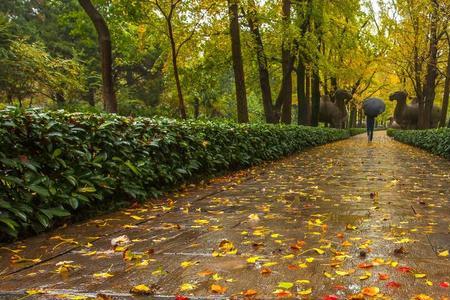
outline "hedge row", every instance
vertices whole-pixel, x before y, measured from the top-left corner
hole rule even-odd
[[[192,179],[252,165],[265,160],[272,160],[302,149],[349,137],[349,131],[321,128],[275,125],[220,123],[200,121],[183,122],[169,119],[130,118],[118,116],[80,113],[50,112],[35,109],[21,110],[9,108],[0,112],[0,239],[7,235],[16,236],[25,232],[39,232],[55,225],[68,218],[91,212],[103,211],[107,208],[122,206],[128,201],[143,200],[157,196],[175,186]]]
[[[388,129],[387,134],[396,140],[408,144],[421,148],[430,152],[444,157],[450,160],[450,128],[438,128],[440,129],[418,130],[400,130]]]

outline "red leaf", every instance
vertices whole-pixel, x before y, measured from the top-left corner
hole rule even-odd
[[[334,295],[328,295],[324,297],[323,300],[337,300],[339,299],[338,296]]]
[[[450,285],[450,283],[448,282],[442,282],[438,285],[443,288],[448,288]]]
[[[357,266],[360,268],[364,268],[362,269],[368,268],[372,268],[373,266],[373,264],[371,263],[361,263]]]
[[[397,269],[401,272],[402,272],[406,273],[411,272],[412,268],[406,266],[402,266]]]
[[[189,300],[189,298],[185,296],[180,295],[176,295],[176,296],[175,300]]]
[[[342,285],[335,285],[334,288],[336,290],[346,290],[346,287]]]
[[[401,285],[400,283],[393,281],[391,281],[387,283],[386,286],[389,287],[395,288],[399,288]]]

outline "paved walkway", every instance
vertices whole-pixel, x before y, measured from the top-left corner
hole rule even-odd
[[[364,135],[312,149],[286,159],[215,180],[209,185],[196,187],[159,202],[125,210],[81,224],[69,226],[0,249],[0,298],[15,299],[28,292],[35,299],[62,298],[82,299],[102,294],[99,299],[109,299],[106,295],[119,299],[130,297],[140,290],[144,293],[147,286],[155,298],[201,298],[236,297],[256,298],[295,297],[309,299],[370,299],[378,297],[382,299],[449,299],[450,263],[448,253],[450,246],[450,162],[411,147],[392,141],[382,132],[377,132],[374,143],[368,144]]]

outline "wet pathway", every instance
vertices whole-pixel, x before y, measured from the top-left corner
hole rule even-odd
[[[91,297],[120,299],[139,294],[152,294],[154,298],[182,299],[209,298],[272,298],[280,297],[310,299],[450,299],[450,265],[450,162],[394,141],[377,131],[374,144],[368,144],[364,135],[312,149],[286,159],[214,180],[211,184],[188,189],[167,199],[122,211],[81,224],[69,226],[0,249],[0,298],[15,299],[27,294],[36,299],[60,298],[83,299]]]

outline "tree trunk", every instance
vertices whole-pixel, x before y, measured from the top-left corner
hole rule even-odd
[[[309,125],[308,119],[309,111],[309,100],[306,96],[305,80],[306,70],[304,63],[301,61],[299,61],[297,67],[297,88],[298,110],[298,125]]]
[[[93,5],[90,0],[78,0],[80,4],[93,23],[98,35],[101,57],[102,80],[103,82],[102,88],[104,107],[105,111],[109,113],[117,113],[117,102],[113,84],[112,69],[112,52],[110,34],[107,24],[103,18]]]
[[[91,87],[88,91],[87,98],[89,105],[93,107],[95,106],[95,89]]]
[[[195,97],[194,102],[194,117],[196,120],[199,116],[199,111],[200,105],[198,97]]]
[[[311,71],[309,67],[307,66],[305,66],[305,92],[307,108],[307,116],[306,121],[307,125],[311,125]]]
[[[236,99],[237,107],[237,117],[239,123],[245,123],[249,122],[247,100],[245,83],[245,79],[241,49],[240,34],[239,22],[238,17],[238,4],[239,0],[228,0],[229,13],[230,29],[231,42],[232,54],[233,66],[235,78]]]
[[[320,101],[320,80],[319,71],[317,68],[313,70],[312,83],[312,102],[311,121],[311,125],[317,127],[319,122],[318,119],[319,119]]]
[[[275,123],[273,112],[272,99],[268,68],[267,65],[267,58],[265,54],[261,35],[256,20],[256,12],[253,11],[248,13],[247,18],[248,24],[256,45],[256,53],[258,65],[259,78],[262,96],[263,105],[266,121],[268,123]],[[252,7],[249,9],[254,9],[255,4],[251,3]]]
[[[167,18],[169,19],[166,19],[168,27],[168,30],[171,48],[172,60],[172,65],[175,79],[179,105],[178,109],[180,114],[181,119],[186,119],[187,117],[185,105],[179,75],[179,73],[177,61],[177,51],[174,37],[172,23],[171,19]]]
[[[58,91],[55,95],[55,97],[58,109],[59,108],[63,108],[65,103],[65,99],[63,94],[59,92]]]
[[[350,112],[349,123],[349,128],[355,128],[356,126],[357,110],[356,105],[352,103],[350,106],[351,106]]]
[[[435,97],[436,79],[438,74],[437,67],[437,49],[438,39],[437,35],[438,9],[438,5],[437,0],[433,0],[432,3],[433,9],[430,22],[430,38],[429,59],[427,65],[427,72],[425,77],[425,81],[423,90],[424,102],[424,109],[423,113],[422,122],[420,128],[431,128],[431,115],[434,101]]]
[[[357,127],[360,128],[363,126],[363,118],[364,116],[363,111],[360,107],[360,109],[358,109],[358,122]]]
[[[282,21],[284,29],[283,35],[282,50],[282,82],[276,104],[277,108],[276,111],[279,112],[279,107],[281,103],[282,107],[281,122],[286,124],[290,124],[292,120],[292,79],[293,63],[295,59],[291,53],[291,44],[289,31],[290,21],[291,0],[282,0]]]
[[[446,72],[446,76],[444,86],[443,97],[441,113],[439,125],[441,127],[445,127],[446,125],[446,120],[449,101],[450,85],[450,50],[449,48],[447,63]],[[450,42],[449,45],[450,47]]]

